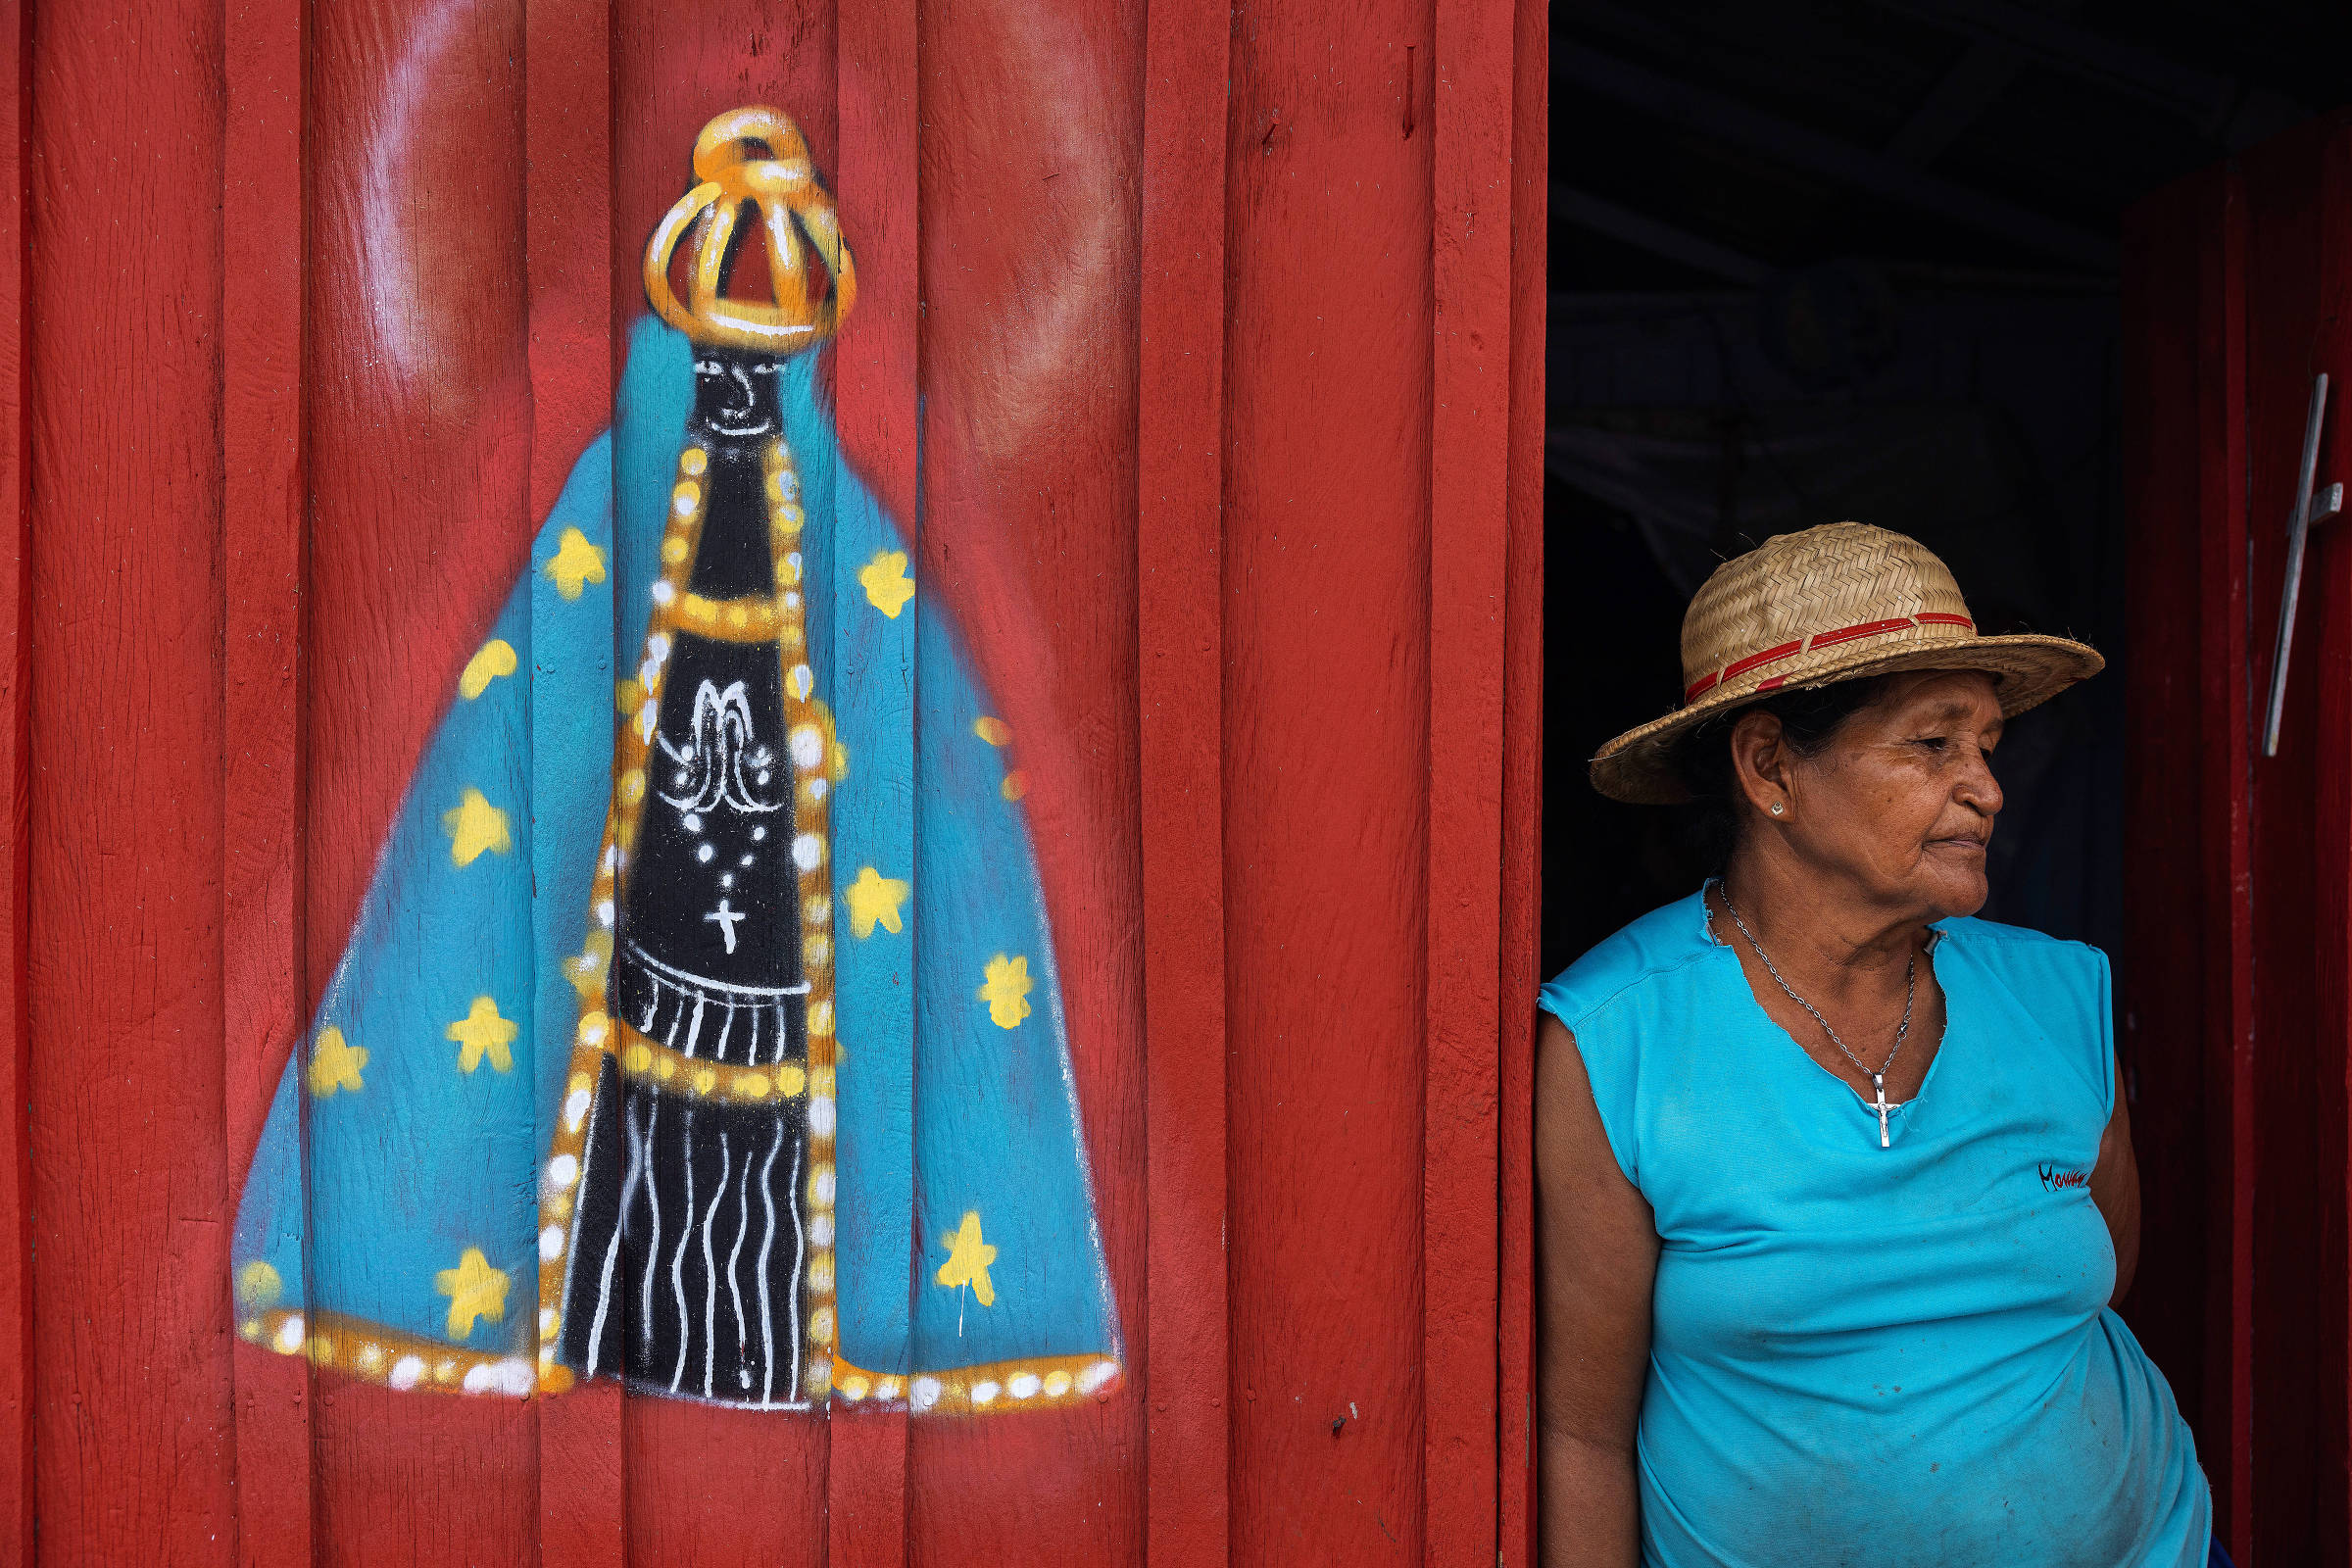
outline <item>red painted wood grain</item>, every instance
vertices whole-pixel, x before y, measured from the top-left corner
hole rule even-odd
[[[39,1041],[28,1082],[33,1250],[28,1364],[39,1549],[46,1562],[228,1565],[236,1560],[227,1276],[232,1175],[226,1141],[222,974],[222,270],[223,14],[219,6],[164,1],[109,22],[53,15],[30,32],[30,164],[24,360],[29,368],[29,603],[49,608],[30,622],[32,785],[23,836],[28,878],[28,1028]]]
[[[1142,889],[1147,1044],[1146,1180],[1149,1205],[1143,1387],[1148,1405],[1145,1560],[1154,1568],[1217,1568],[1230,1560],[1231,1359],[1228,1344],[1228,1180],[1222,668],[1225,647],[1221,591],[1229,15],[1223,4],[1150,6],[1146,65],[1141,221],[1137,537]]]
[[[1505,583],[1502,841],[1498,1029],[1500,1229],[1497,1268],[1497,1553],[1504,1568],[1531,1568],[1535,1560],[1536,1430],[1533,1375],[1537,1323],[1534,1266],[1533,1089],[1541,905],[1544,518],[1543,513],[1547,237],[1548,8],[1533,0],[1515,5],[1511,160],[1512,222],[1507,558]]]
[[[29,577],[28,398],[24,371],[26,319],[26,150],[29,140],[27,7],[18,0],[0,4],[0,124],[8,128],[0,147],[0,514],[9,546],[0,552],[0,1551],[30,1562],[36,1522],[31,1388],[31,1267],[27,921],[25,831],[29,782]]]
[[[2200,262],[2213,307],[2200,314],[2199,439],[2214,459],[2200,466],[2199,568],[2204,590],[2199,668],[2205,896],[2216,924],[2205,951],[2208,1097],[2224,1113],[2211,1119],[2214,1170],[2227,1176],[2212,1183],[2213,1234],[2226,1240],[2227,1270],[2215,1269],[2209,1288],[2219,1299],[2208,1309],[2222,1407],[2211,1429],[2225,1432],[2230,1461],[2226,1513],[2230,1548],[2250,1553],[2253,1527],[2252,1261],[2256,1125],[2253,1087],[2249,703],[2242,671],[2247,656],[2244,391],[2244,208],[2235,174],[2226,177],[2218,220],[2201,237]]]
[[[2227,1341],[2228,1148],[2208,1135],[2227,1126],[2227,1099],[2209,1092],[2208,943],[2221,940],[2228,910],[2211,906],[2205,833],[2225,820],[2207,809],[2202,663],[2206,629],[2200,542],[2207,487],[2201,469],[2222,455],[2199,436],[2200,381],[2222,371],[2209,355],[2219,338],[2200,329],[2221,313],[2218,269],[2201,265],[2199,232],[2208,231],[2217,255],[2226,194],[2218,172],[2169,188],[2128,214],[2124,233],[2121,392],[2125,503],[2135,542],[2128,573],[2127,751],[2138,763],[2127,776],[2126,842],[2184,846],[2186,853],[2133,855],[2125,858],[2125,939],[2117,966],[2119,1045],[2134,1093],[2132,1110],[2137,1147],[2174,1152],[2142,1161],[2143,1250],[2126,1316],[2172,1385],[2199,1439],[2200,1453],[2227,1520],[2234,1459],[2230,1445]]]
[[[238,1177],[248,1167],[283,1067],[307,1024],[302,746],[308,492],[302,438],[305,266],[303,129],[307,8],[286,0],[255,0],[229,9],[226,21],[224,155],[221,192],[223,544],[224,573],[222,967],[228,1169]],[[252,1568],[306,1568],[312,1560],[311,1380],[307,1363],[267,1354],[239,1343],[233,1352],[239,1557]]]
[[[524,0],[525,233],[528,299],[531,441],[529,516],[544,520],[582,452],[610,422],[618,358],[611,330],[612,282],[609,270],[613,220],[612,34],[610,7],[567,0]]]
[[[2131,862],[2123,1018],[2142,1151],[2166,1152],[2146,1164],[2149,1248],[2130,1312],[2196,1416],[2201,1455],[2216,1487],[2217,1531],[2241,1563],[2342,1562],[2351,1502],[2344,1477],[2352,1398],[2343,1329],[2352,1308],[2341,1215],[2352,1018],[2352,551],[2324,528],[2311,541],[2278,756],[2259,754],[2289,521],[2314,373],[2352,374],[2342,297],[2352,221],[2331,198],[2352,174],[2352,116],[2321,120],[2155,195],[2126,224],[2126,461],[2134,536],[2130,740],[2137,774],[2126,808],[2132,843],[2190,848],[2194,858],[2149,854]],[[2329,416],[2324,463],[2352,429],[2339,411]]]
[[[33,622],[0,680],[39,760],[11,848],[0,934],[26,945],[13,1068],[30,1067],[28,1141],[44,1273],[26,1281],[27,1205],[0,1170],[0,1213],[21,1229],[0,1283],[29,1379],[0,1522],[64,1562],[162,1549],[172,1562],[1122,1562],[1520,1560],[1528,1517],[1507,1450],[1528,1366],[1524,997],[1533,964],[1541,416],[1543,11],[1454,0],[1395,0],[1309,18],[1087,2],[726,0],[687,27],[643,0],[575,8],[538,0],[253,0],[226,15],[156,15],[125,38],[35,37],[30,281],[14,301],[43,377],[0,436],[29,564],[0,601],[75,607]],[[1131,1381],[1099,1405],[992,1422],[782,1421],[593,1390],[532,1404],[404,1396],[231,1344],[225,1238],[268,1098],[342,947],[411,767],[576,455],[606,417],[645,232],[686,183],[687,149],[711,112],[758,100],[793,113],[839,192],[864,289],[831,368],[844,450],[905,524],[1014,734],[1050,908]],[[25,1060],[31,1027],[171,1060],[168,1083]],[[104,238],[127,215],[172,247],[172,284],[132,289]],[[0,313],[0,413],[20,363]],[[80,460],[92,438],[138,456],[113,467]]]
[[[612,335],[610,261],[612,201],[612,30],[609,7],[563,0],[525,0],[526,266],[529,291],[530,471],[529,517],[544,520],[582,450],[611,418],[618,353]],[[593,1568],[626,1560],[623,1398],[617,1386],[599,1383],[539,1404],[535,1556],[543,1568]]]
[[[2132,527],[2128,743],[2136,761],[2126,803],[2128,843],[2182,845],[2186,853],[2127,858],[2127,942],[2119,966],[2120,1047],[2136,1087],[2135,1131],[2141,1150],[2176,1149],[2183,1157],[2144,1161],[2146,1253],[2129,1310],[2192,1419],[2215,1496],[2217,1534],[2242,1560],[2251,1543],[2254,1152],[2250,828],[2252,730],[2243,663],[2248,648],[2243,194],[2235,171],[2216,168],[2170,186],[2137,206],[2125,222],[2124,463]]]
[[[827,1528],[823,1510],[829,1424],[826,1420],[778,1420],[772,1413],[697,1404],[660,1397],[625,1397],[624,1405],[627,1562],[690,1568],[815,1568],[826,1561]]]
[[[2320,1003],[2314,1069],[2317,1118],[2310,1209],[2317,1213],[2320,1312],[2310,1314],[2318,1350],[2311,1379],[2323,1435],[2313,1447],[2317,1482],[2309,1538],[2318,1560],[2340,1565],[2352,1557],[2352,1492],[2347,1491],[2347,1455],[2352,1446],[2352,1278],[2348,1278],[2344,1217],[2352,1192],[2352,1098],[2346,1081],[2352,1074],[2352,554],[2339,530],[2326,529],[2315,545],[2313,566],[2323,594],[2314,609],[2320,631],[2311,674],[2317,698],[2314,732],[2320,754],[2312,805],[2318,854],[2309,863],[2318,892],[2313,986]],[[2338,116],[2312,159],[2320,233],[2317,300],[2311,314],[2314,359],[2339,386],[2352,378],[2352,210],[2326,193],[2352,191],[2352,118]],[[2352,429],[2342,402],[2331,400],[2324,439],[2330,481],[2346,472]]]
[[[305,427],[312,494],[304,747],[308,973],[314,994],[333,971],[406,782],[459,677],[527,557],[531,539],[532,416],[528,323],[524,10],[520,0],[453,7],[422,0],[317,0],[310,6]],[[314,1544],[318,1562],[431,1563],[506,1558],[531,1538],[539,1511],[537,1407],[416,1397],[321,1375],[313,1403]]]
[[[1433,17],[1422,0],[1368,0],[1339,8],[1245,10],[1233,38],[1227,219],[1225,746],[1231,1294],[1234,1416],[1231,1527],[1250,1560],[1417,1562],[1425,1552],[1423,1100],[1428,1008],[1431,736],[1432,150],[1425,94]],[[1492,1167],[1464,1176],[1493,1204]],[[1486,759],[1455,758],[1474,781]]]
[[[319,0],[311,7],[305,415],[312,495],[306,823],[309,877],[308,970],[314,993],[333,971],[407,780],[460,672],[526,559],[530,543],[531,408],[526,308],[523,14],[520,0],[456,7],[416,0]]]
[[[2254,954],[2252,1100],[2257,1108],[2251,1238],[2252,1560],[2257,1563],[2342,1564],[2345,1545],[2326,1525],[2343,1516],[2344,1345],[2331,1304],[2345,1300],[2342,1214],[2332,1204],[2344,1165],[2343,1076],[2348,1055],[2340,949],[2352,808],[2338,792],[2352,761],[2342,692],[2328,690],[2328,670],[2343,671],[2342,544],[2328,527],[2311,535],[2278,755],[2263,758],[2259,745],[2299,468],[2316,372],[2350,372],[2339,328],[2345,254],[2328,255],[2328,207],[2343,186],[2329,184],[2330,157],[2352,117],[2312,122],[2248,153],[2239,164],[2245,218],[2245,509],[2249,543],[2250,664],[2250,940]],[[2324,461],[2339,465],[2343,444],[2323,438]]]
[[[2260,1321],[2277,1285],[2292,1299],[2316,1300],[2307,1260],[2321,1244],[2309,1203],[2318,1172],[2311,1167],[2314,1083],[2321,1042],[2311,961],[2319,934],[2311,862],[2325,854],[2310,808],[2321,745],[2312,683],[2290,680],[2278,754],[2265,759],[2259,749],[2284,573],[2285,532],[2308,410],[2318,215],[2298,174],[2272,158],[2253,157],[2241,164],[2237,187],[2245,212],[2244,276],[2245,461],[2241,490],[2249,545],[2246,580],[2251,744],[2243,740],[2250,885],[2247,935],[2254,956],[2248,1102],[2260,1108],[2251,1152],[2249,1226],[2248,1398],[2252,1408],[2249,1557],[2255,1566],[2304,1560],[2314,1500],[2308,1454],[2323,1435],[2313,1427],[2312,1392],[2325,1375],[2312,1354],[2315,1313]],[[2307,557],[2299,663],[2309,676],[2326,594],[2319,554]]]
[[[1509,568],[1512,306],[1513,13],[1482,0],[1438,0],[1432,67],[1434,354],[1429,473],[1428,937],[1422,1148],[1424,1317],[1425,1562],[1449,1568],[1485,1568],[1496,1554],[1500,1083],[1499,1039],[1503,884],[1505,614]]]
[[[2352,552],[2333,530],[2321,555],[2327,567],[2327,627],[2319,654],[2319,729],[2325,744],[2316,811],[2328,853],[2316,865],[2323,928],[2316,964],[2328,1010],[2322,1021],[2324,1108],[2320,1201],[2341,1215],[2352,1212]],[[2352,1542],[2352,1497],[2345,1490],[2347,1448],[2352,1448],[2352,1366],[2345,1366],[2345,1350],[2352,1342],[2352,1280],[2345,1277],[2345,1229],[2339,1222],[2328,1231],[2330,1324],[2318,1324],[2329,1352],[2328,1436],[2322,1462],[2322,1501],[2314,1527],[2334,1561],[2344,1561]],[[2352,208],[2322,197],[2317,357],[2337,386],[2352,382],[2352,301],[2345,296],[2352,271]],[[2338,116],[2319,161],[2319,191],[2352,190],[2352,121]],[[2343,475],[2352,447],[2352,418],[2337,401],[2328,414],[2328,451],[2336,455],[2328,476]]]
[[[1008,728],[1048,907],[1102,1240],[1126,1344],[1139,1337],[1144,1270],[1144,1106],[1136,618],[1138,173],[1142,154],[1144,6],[1128,0],[929,0],[919,8],[923,443],[921,568],[957,626]],[[1142,1410],[1135,1386],[1125,1383],[1100,1405],[973,1423],[922,1421],[911,1432],[910,1559],[919,1563],[1121,1562],[1138,1555],[1144,1524]]]

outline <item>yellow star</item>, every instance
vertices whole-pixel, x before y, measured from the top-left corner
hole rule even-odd
[[[514,1067],[510,1045],[517,1033],[518,1025],[500,1016],[495,1001],[490,996],[477,996],[472,1002],[467,1017],[448,1025],[445,1038],[462,1043],[459,1068],[468,1074],[476,1070],[486,1051],[497,1072],[508,1072]]]
[[[854,934],[860,939],[869,938],[877,922],[893,934],[903,931],[899,906],[910,895],[910,884],[904,880],[882,877],[873,866],[862,867],[857,880],[845,889]]]
[[[606,578],[605,555],[576,527],[567,527],[560,537],[558,552],[543,568],[546,575],[556,583],[559,592],[567,602],[579,599],[586,583],[602,583]]]
[[[486,850],[501,854],[511,852],[512,842],[506,811],[490,805],[478,789],[468,787],[464,790],[460,805],[444,812],[442,818],[445,830],[452,836],[452,859],[461,867],[468,865]]]
[[[583,1002],[602,999],[612,949],[612,933],[599,930],[588,933],[582,954],[564,961],[563,967]]]
[[[339,1027],[328,1026],[316,1039],[309,1066],[308,1083],[315,1098],[329,1098],[341,1088],[359,1093],[365,1086],[360,1071],[367,1066],[369,1053],[367,1049],[349,1047]]]
[[[464,1250],[458,1268],[436,1271],[436,1291],[452,1298],[445,1329],[452,1340],[468,1339],[479,1316],[495,1322],[503,1320],[509,1277],[504,1271],[490,1267],[481,1250],[470,1248]]]
[[[460,690],[463,697],[469,701],[479,698],[496,678],[513,675],[517,667],[516,654],[512,645],[503,639],[493,639],[483,645],[468,662],[461,676]]]
[[[992,1021],[1003,1029],[1015,1028],[1033,1010],[1025,999],[1034,985],[1027,971],[1025,956],[1007,956],[1000,953],[987,962],[984,983],[976,995],[988,1004]]]
[[[907,558],[903,552],[880,552],[859,571],[858,578],[870,603],[888,617],[895,619],[917,590],[906,576]]]
[[[949,1258],[937,1271],[936,1278],[940,1284],[952,1289],[969,1285],[981,1306],[993,1305],[995,1295],[988,1268],[998,1256],[998,1249],[983,1242],[979,1214],[974,1210],[963,1213],[958,1231],[942,1236],[942,1245],[949,1249]]]

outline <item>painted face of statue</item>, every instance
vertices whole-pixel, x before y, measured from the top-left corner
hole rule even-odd
[[[696,392],[695,413],[697,419],[717,435],[746,439],[776,433],[780,428],[776,388],[776,361],[768,357],[722,350],[700,353],[695,360]]]

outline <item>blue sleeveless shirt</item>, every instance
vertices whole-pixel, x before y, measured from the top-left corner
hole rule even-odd
[[[2169,1387],[2107,1301],[2115,1281],[2115,1252],[2086,1182],[2113,1106],[2114,1070],[2107,961],[2096,949],[1977,919],[1944,921],[1932,956],[1948,1006],[1945,1037],[1918,1095],[1891,1116],[1892,1149],[1880,1148],[1878,1117],[1850,1088],[1813,1061],[1757,1003],[1734,952],[1712,939],[1699,894],[1634,921],[1543,989],[1542,1004],[1574,1033],[1614,1157],[1652,1206],[1659,1238],[1651,1357],[1637,1438],[1644,1562],[1650,1568],[2032,1563],[2052,1568],[2196,1568],[2207,1560],[2210,1492]]]

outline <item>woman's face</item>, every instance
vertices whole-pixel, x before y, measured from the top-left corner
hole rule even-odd
[[[1937,918],[1974,913],[1987,899],[1986,848],[2004,797],[1988,763],[2004,726],[1991,676],[1974,672],[1923,671],[1892,676],[1881,698],[1848,717],[1817,756],[1803,758],[1779,742],[1777,719],[1756,726],[1774,733],[1750,735],[1745,721],[1734,731],[1735,760],[1767,831],[1780,831],[1799,858],[1847,882],[1873,904]],[[1775,800],[1785,803],[1782,818],[1770,814]]]

